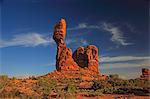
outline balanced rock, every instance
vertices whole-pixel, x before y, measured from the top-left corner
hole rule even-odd
[[[66,21],[63,19],[62,19],[55,25],[54,29],[54,33],[53,38],[55,41],[57,45],[57,49],[56,62],[56,69],[59,70],[76,70],[78,69],[78,65],[74,61],[72,57],[72,51],[71,49],[66,47],[65,39],[66,35]]]
[[[66,21],[63,19],[62,19],[55,25],[54,29],[54,33],[53,38],[57,44],[58,45],[62,45],[67,46],[65,44],[66,30]]]
[[[57,49],[56,62],[56,69],[59,70],[78,70],[82,68],[82,69],[86,69],[86,70],[91,72],[92,71],[98,73],[99,73],[98,66],[99,66],[98,55],[98,49],[97,47],[93,45],[89,45],[86,47],[80,47],[77,49],[76,50],[73,54],[72,56],[72,51],[71,49],[66,47],[65,39],[66,35],[66,21],[63,19],[62,19],[55,25],[54,29],[54,33],[53,38],[55,41],[57,45]]]

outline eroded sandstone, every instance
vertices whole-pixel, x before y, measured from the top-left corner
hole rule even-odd
[[[78,65],[74,61],[72,57],[72,51],[71,49],[66,47],[65,39],[66,35],[66,21],[63,19],[62,19],[55,25],[54,29],[54,33],[53,38],[55,41],[57,45],[57,49],[56,62],[56,69],[59,70],[76,70],[78,69]]]
[[[88,45],[87,47],[80,47],[77,49],[76,50],[73,54],[73,57],[76,63],[82,68],[88,67],[87,68],[98,73],[99,72],[98,68],[99,64],[98,57],[98,48],[96,46],[92,45]]]
[[[57,49],[56,62],[56,69],[59,70],[79,70],[81,68],[88,68],[88,70],[98,73],[99,73],[98,66],[99,66],[98,55],[98,49],[97,47],[93,45],[89,45],[86,47],[79,47],[72,55],[72,51],[71,49],[66,47],[65,39],[66,35],[66,27],[67,27],[65,19],[61,19],[55,26],[54,29],[54,33],[53,38],[55,41],[57,45]]]

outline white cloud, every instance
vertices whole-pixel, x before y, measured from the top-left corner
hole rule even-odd
[[[66,39],[66,43],[67,45],[77,42],[77,40],[75,39]]]
[[[71,28],[68,28],[68,30],[73,30],[88,29],[95,29],[104,30],[112,34],[111,38],[110,39],[110,40],[118,45],[123,45],[124,46],[128,45],[132,45],[133,43],[126,42],[126,39],[123,35],[124,32],[118,27],[116,26],[114,26],[110,23],[108,23],[104,22],[103,24],[99,25],[95,24],[97,25],[90,25],[86,23],[80,23],[76,26]],[[129,26],[128,28],[130,29]]]
[[[25,34],[21,34],[15,35],[12,39],[8,40],[1,40],[0,43],[0,48],[8,47],[13,46],[19,46],[30,47],[34,47],[40,45],[47,45],[55,43],[54,42],[52,38],[48,38],[47,36],[37,33],[27,33]]]
[[[132,59],[129,55],[129,57],[127,56],[126,58],[126,55],[123,59],[123,55],[121,58],[120,56],[120,60],[118,56],[116,59],[116,57],[109,60],[108,60],[100,65],[100,69],[103,71],[110,71],[108,72],[104,72],[107,74],[120,74],[118,75],[127,79],[134,78],[135,78],[139,77],[141,73],[140,73],[142,68],[150,68],[150,57],[133,57],[132,55]],[[133,61],[135,62],[127,62],[128,60]],[[137,61],[134,61],[135,60]]]
[[[80,41],[82,45],[88,45],[88,44],[87,40],[81,39]]]
[[[86,40],[82,38],[78,39],[80,38],[76,38],[72,39],[67,39],[66,42],[67,45],[72,44],[77,44],[84,45],[88,45],[88,44],[87,40]]]
[[[110,63],[103,64],[103,66],[101,66],[101,69],[112,69],[121,68],[125,68],[138,67],[144,67],[142,66],[147,67],[148,67],[148,65],[144,65],[144,63],[140,62],[142,63],[112,63],[114,64]]]
[[[113,25],[109,23],[105,23],[105,21],[102,26],[103,29],[108,32],[112,34],[111,41],[119,45],[124,45],[122,46],[131,45],[134,43],[127,43],[124,36],[123,35],[123,31],[120,30],[119,27],[113,26]]]
[[[98,25],[90,25],[86,23],[79,23],[78,26],[76,26],[72,28],[68,28],[68,30],[73,30],[86,29],[100,29],[102,27]]]
[[[20,34],[16,35],[12,38],[9,40],[0,40],[0,48],[15,46],[31,47],[33,47],[41,45],[48,45],[55,44],[55,42],[52,37],[48,37],[48,36],[37,33],[28,33],[24,34]],[[85,39],[81,38],[74,38],[72,39],[68,39],[66,40],[66,44],[74,44],[87,45],[88,43]]]
[[[115,57],[101,57],[99,58],[100,62],[122,62],[129,61],[142,60],[150,60],[150,57],[148,56],[142,56],[144,57],[140,56],[117,56]]]

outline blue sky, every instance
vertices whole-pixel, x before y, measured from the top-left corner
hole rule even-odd
[[[55,70],[55,65],[56,45],[52,38],[53,32],[53,28],[56,22],[61,18],[65,18],[67,22],[67,33],[66,42],[68,47],[72,48],[73,51],[80,46],[85,46],[89,44],[95,44],[99,49],[99,54],[100,66],[99,68],[102,74],[118,74],[122,77],[127,78],[133,78],[139,76],[143,67],[149,68],[150,63],[149,50],[148,12],[148,0],[110,0],[52,0],[0,0],[0,4],[1,12],[0,17],[1,21],[0,26],[0,32],[1,36],[0,43],[1,58],[0,63],[0,74],[6,74],[10,76],[21,76],[38,75],[42,75]]]

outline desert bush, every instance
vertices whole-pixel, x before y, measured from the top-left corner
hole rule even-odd
[[[100,90],[93,91],[89,91],[87,95],[87,96],[91,97],[98,96],[102,96],[103,94],[102,90],[98,89]]]
[[[39,78],[38,80],[38,84],[41,90],[45,96],[48,96],[49,95],[51,91],[55,89],[57,84],[56,85],[56,81],[49,78]]]
[[[10,92],[4,91],[0,92],[0,99],[4,99],[2,98],[6,99],[4,98],[11,99],[12,98],[13,99],[18,97],[19,99],[18,95],[19,97],[19,92],[18,94],[17,90],[14,90]]]
[[[96,81],[95,80],[93,86],[92,84],[92,89],[95,90],[100,89],[102,87],[100,82]]]
[[[118,79],[119,77],[119,75],[117,74],[113,74],[109,75],[109,78],[112,79]]]
[[[105,93],[110,94],[114,92],[114,88],[112,87],[107,87],[103,89],[103,93]]]
[[[76,86],[74,85],[69,84],[65,89],[66,92],[70,94],[72,94],[76,93],[77,89],[76,91]]]
[[[99,80],[101,81],[93,81],[92,89],[95,90],[103,89],[108,87],[112,87],[113,86],[109,83],[107,82],[109,81],[105,81]]]
[[[7,75],[0,75],[0,82],[3,81],[7,81],[9,79]]]
[[[103,94],[103,90],[101,89],[99,89],[95,91],[95,94],[98,96],[102,96]]]
[[[17,78],[16,77],[12,77],[12,80],[16,80]]]
[[[129,90],[130,89],[124,88],[119,88],[113,93],[122,94],[127,94]]]
[[[37,80],[37,77],[33,76],[30,76],[32,77],[28,77],[33,80]]]
[[[7,75],[1,75],[0,78],[0,92],[1,92],[3,87],[8,83],[9,79]]]
[[[80,89],[80,92],[94,92],[94,90],[92,89]]]
[[[147,80],[142,83],[144,83],[142,87],[145,89],[149,89],[150,89],[150,80]],[[150,91],[150,90],[149,90],[149,91]]]

